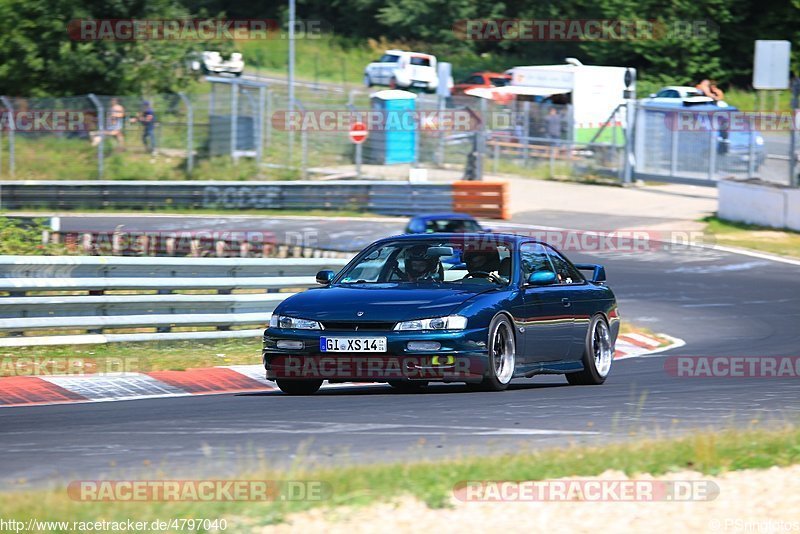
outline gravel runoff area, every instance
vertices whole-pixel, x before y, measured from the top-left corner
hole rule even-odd
[[[713,476],[691,471],[676,472],[656,477],[641,474],[631,478],[619,471],[608,471],[596,477],[575,477],[558,480],[563,481],[626,481],[679,481],[684,487],[687,481],[697,481],[698,487],[719,487],[719,494],[713,500],[644,502],[619,501],[609,502],[464,502],[452,497],[449,508],[431,509],[421,501],[408,497],[391,502],[359,507],[320,508],[288,516],[285,523],[263,528],[263,533],[318,532],[353,534],[360,533],[430,531],[439,534],[469,532],[476,528],[501,532],[535,532],[596,533],[600,530],[611,532],[644,532],[651,531],[676,533],[697,532],[722,533],[783,533],[800,532],[800,464],[789,467],[735,471]]]

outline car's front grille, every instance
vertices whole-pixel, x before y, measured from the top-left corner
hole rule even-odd
[[[324,330],[341,331],[391,331],[396,324],[392,322],[351,322],[323,322]]]

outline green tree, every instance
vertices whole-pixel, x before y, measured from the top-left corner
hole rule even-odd
[[[134,94],[174,91],[185,86],[190,78],[182,69],[185,56],[189,50],[203,45],[192,41],[174,41],[142,40],[126,42],[108,41],[83,41],[72,39],[68,33],[69,21],[81,19],[162,19],[189,18],[189,11],[173,0],[0,0],[0,94],[15,96],[31,96],[83,94],[91,92],[101,94]]]

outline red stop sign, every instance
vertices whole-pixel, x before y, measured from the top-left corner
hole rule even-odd
[[[362,122],[354,122],[351,126],[349,133],[350,140],[356,144],[361,144],[367,139],[368,135],[368,131],[366,125]]]

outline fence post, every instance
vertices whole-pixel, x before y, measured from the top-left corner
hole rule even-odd
[[[486,99],[480,98],[481,117],[481,121],[477,132],[476,147],[475,174],[475,180],[482,181],[484,173],[484,161],[486,149],[486,143],[487,127],[486,122],[488,115],[488,104]]]
[[[9,174],[12,179],[15,175],[15,132],[16,128],[14,114],[14,108],[10,101],[7,97],[0,97],[0,102],[8,109],[9,115],[9,122],[8,120],[9,128],[8,140],[9,148]]]
[[[751,115],[748,135],[749,141],[748,169],[748,178],[752,178],[754,177],[756,165],[755,164],[756,155],[755,144],[755,138],[757,133],[755,127],[755,120],[754,122]]]
[[[257,143],[257,155],[256,153],[257,164],[259,168],[259,173],[263,158],[264,148],[265,110],[266,88],[262,86],[259,89],[258,121],[258,127],[257,132],[258,136]]]
[[[632,184],[634,157],[635,115],[636,111],[634,99],[626,99],[626,112],[625,117],[626,121],[625,130],[625,156],[623,168],[623,184]]]
[[[104,154],[105,132],[105,120],[104,107],[98,98],[93,94],[89,94],[88,97],[97,110],[98,114],[98,124],[100,140],[98,147],[97,157],[98,159],[98,179],[103,179],[104,169]]]
[[[231,86],[231,113],[230,126],[231,130],[230,134],[231,146],[231,156],[235,164],[239,161],[236,156],[237,140],[238,114],[238,84],[234,83]]]
[[[717,147],[718,143],[717,138],[717,133],[712,129],[709,133],[709,161],[708,176],[708,180],[715,180],[716,167]]]
[[[523,167],[527,168],[528,159],[530,128],[530,102],[526,100],[523,104],[523,115],[524,131],[523,136],[524,140],[523,157]]]
[[[179,91],[178,95],[183,102],[187,109],[187,174],[191,174],[194,166],[193,139],[193,123],[194,119],[193,108],[191,102],[185,93]]]
[[[671,134],[671,144],[670,167],[671,176],[675,177],[677,174],[678,146],[679,141],[678,130],[677,126],[673,126]],[[678,117],[680,116],[680,112],[675,115],[675,122],[672,124],[678,124]]]
[[[796,126],[791,128],[790,133],[789,174],[789,187],[800,187],[796,170],[797,163],[796,148]],[[800,78],[794,76],[791,82],[791,100],[792,124],[797,126],[798,112],[798,102],[800,95]]]
[[[266,91],[266,114],[268,119],[266,129],[265,144],[268,151],[271,145],[272,127],[272,91],[268,89]]]

